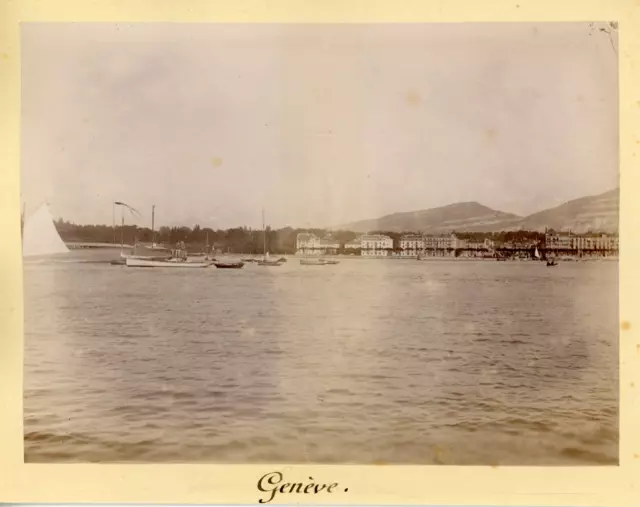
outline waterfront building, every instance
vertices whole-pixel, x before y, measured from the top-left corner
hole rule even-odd
[[[459,240],[457,248],[461,248],[475,250],[493,251],[495,245],[493,240],[489,238],[484,238],[486,239],[474,241],[468,240],[470,241]]]
[[[400,256],[406,257],[429,256],[433,256],[454,255],[456,250],[467,247],[467,241],[457,238],[456,234],[430,235],[425,235],[410,234],[403,236],[400,240]]]
[[[337,254],[340,247],[340,243],[329,235],[327,235],[320,240],[320,247],[323,254],[333,255]]]
[[[354,250],[361,249],[362,247],[362,241],[361,237],[357,237],[350,241],[346,242],[344,246],[345,250]]]
[[[401,237],[400,242],[400,256],[405,257],[417,257],[419,253],[423,250],[425,245],[423,236],[415,234],[405,235],[406,236]]]
[[[296,240],[296,254],[301,255],[317,255],[336,254],[341,245],[329,235],[326,236],[322,239],[311,233],[298,233]]]
[[[618,238],[614,236],[608,236],[604,234],[598,236],[572,236],[572,249],[579,250],[594,250],[617,251],[619,246]]]
[[[306,233],[299,233],[296,238],[296,253],[300,255],[314,255],[318,253],[320,248],[320,239],[314,234],[304,232]]]
[[[393,249],[393,239],[389,236],[378,234],[371,235],[363,235],[361,239],[362,256],[372,256],[379,257],[388,256],[390,251]]]
[[[573,244],[572,239],[572,235],[569,233],[545,233],[545,245],[547,249],[562,250],[571,250]]]
[[[570,233],[547,233],[545,236],[545,246],[547,250],[560,250],[581,252],[588,253],[601,251],[608,252],[617,252],[619,247],[619,241],[617,236],[609,236],[605,234],[596,235],[592,234],[577,235]]]
[[[475,250],[483,250],[485,249],[485,245],[484,241],[467,241],[465,247],[466,249]]]
[[[427,250],[454,250],[458,248],[460,241],[455,234],[432,236],[424,236],[424,248]]]

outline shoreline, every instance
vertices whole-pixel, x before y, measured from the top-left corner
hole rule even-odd
[[[318,256],[302,256],[285,254],[286,257],[296,259],[329,259],[333,258],[342,259],[367,260],[377,260],[425,262],[443,261],[458,262],[469,262],[473,261],[480,262],[505,262],[510,263],[519,262],[547,262],[544,260],[537,260],[529,258],[515,259],[509,259],[497,261],[497,257],[456,257],[436,256],[419,259],[415,257],[385,256],[358,256],[342,255],[338,254],[334,255]],[[610,262],[619,261],[619,256],[584,258],[577,259],[571,258],[554,258],[558,262],[572,262],[576,263],[587,262],[596,262],[601,261]],[[232,254],[236,256],[242,254]]]

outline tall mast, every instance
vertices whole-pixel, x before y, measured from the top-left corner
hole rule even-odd
[[[115,201],[113,201],[112,206],[112,216],[113,236],[113,244],[117,243],[116,242],[116,232],[115,213]]]
[[[121,254],[123,253],[124,241],[124,209],[122,206],[121,225]]]
[[[155,205],[152,205],[152,249],[155,245],[155,232],[154,225],[155,209]]]
[[[264,254],[266,257],[266,231],[265,224],[264,211],[264,207],[262,210],[262,216],[263,236],[263,240]]]

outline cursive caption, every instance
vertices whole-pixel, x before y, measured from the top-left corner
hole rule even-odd
[[[284,482],[284,477],[282,473],[278,472],[271,472],[261,477],[257,484],[259,491],[265,493],[264,497],[259,499],[259,503],[269,503],[275,498],[278,493],[283,494],[289,494],[293,493],[306,494],[334,493],[340,490],[338,483],[315,483],[313,477],[309,477],[309,482],[302,482],[290,483]],[[342,491],[348,492],[348,488],[343,488]]]

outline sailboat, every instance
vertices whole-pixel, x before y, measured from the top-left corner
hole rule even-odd
[[[46,257],[69,253],[69,249],[61,238],[55,226],[53,217],[50,211],[48,203],[44,202],[29,218],[25,217],[23,212],[22,241],[22,252],[23,258]]]
[[[541,258],[540,254],[537,247],[535,249],[534,255],[534,259],[536,260],[540,260]]]
[[[121,245],[120,259],[111,261],[111,265],[127,265],[127,259],[138,260],[146,260],[159,261],[171,258],[171,252],[167,249],[163,247],[158,247],[155,242],[155,205],[152,205],[152,239],[151,248],[138,242],[135,243],[131,254],[124,254],[124,207],[137,214],[137,210],[122,202],[115,201],[113,206],[118,205],[122,207]]]
[[[262,259],[257,262],[258,265],[263,266],[280,266],[281,264],[282,263],[278,260],[271,260],[268,252],[266,252]]]
[[[275,261],[269,259],[269,252],[267,251],[266,240],[266,232],[264,214],[264,208],[262,212],[263,230],[263,246],[264,252],[262,260],[259,260],[257,264],[261,266],[280,266],[281,262],[277,260]]]
[[[186,248],[183,242],[179,242],[175,250],[171,251],[163,248],[161,249],[155,246],[154,222],[155,204],[152,207],[152,247],[148,248],[143,245],[136,244],[136,247],[140,247],[145,249],[150,253],[147,255],[137,255],[134,249],[134,255],[126,256],[125,262],[127,267],[148,268],[205,268],[211,266],[213,263],[207,260],[199,261],[188,261]],[[159,250],[163,251],[163,255],[154,254]]]

